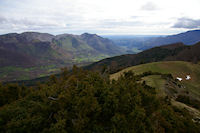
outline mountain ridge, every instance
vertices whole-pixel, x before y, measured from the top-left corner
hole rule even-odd
[[[5,79],[9,79],[11,73],[9,69],[12,67],[12,70],[17,73],[17,68],[23,69],[24,68],[28,68],[37,70],[41,70],[41,67],[49,67],[47,71],[51,70],[56,72],[60,68],[65,66],[70,67],[74,64],[85,64],[103,59],[103,58],[118,55],[126,52],[121,48],[108,39],[105,39],[97,35],[87,33],[80,35],[65,34],[57,35],[52,35],[47,33],[29,32],[25,32],[20,34],[16,33],[5,34],[0,36],[0,73],[1,77],[5,77]],[[87,38],[83,38],[84,34],[88,36]],[[39,74],[44,72],[35,72]],[[6,68],[6,73],[5,71]],[[26,78],[21,78],[24,79]]]

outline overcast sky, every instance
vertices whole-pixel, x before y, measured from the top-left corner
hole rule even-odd
[[[46,32],[54,34],[68,33],[77,34],[81,34],[85,32],[94,33],[103,35],[107,34],[118,35],[132,35],[154,35],[173,34],[200,28],[200,14],[199,16],[200,8],[200,0],[0,0],[0,34],[3,34],[12,32],[16,32],[20,33],[26,31],[31,31]]]

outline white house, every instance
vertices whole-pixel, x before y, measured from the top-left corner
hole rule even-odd
[[[175,78],[180,81],[184,80],[183,79],[179,77]]]
[[[186,80],[190,80],[191,78],[190,74],[189,76],[188,74],[186,77]]]

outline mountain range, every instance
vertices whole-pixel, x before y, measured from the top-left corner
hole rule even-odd
[[[81,35],[63,34],[55,36],[47,33],[25,32],[20,34],[14,33],[2,35],[0,37],[0,75],[1,79],[14,80],[13,77],[19,77],[19,79],[25,79],[29,77],[32,78],[43,76],[47,74],[53,73],[57,71],[62,67],[66,66],[69,67],[75,64],[86,64],[92,62],[97,61],[104,58],[125,53],[125,51],[121,47],[117,46],[111,41],[109,39],[103,38],[95,34],[91,34],[85,33]],[[25,75],[21,73],[26,73]]]
[[[85,33],[81,35],[64,34],[58,35],[52,35],[47,33],[29,32],[25,32],[20,34],[14,33],[6,34],[0,36],[0,80],[3,81],[24,80],[47,76],[48,75],[58,73],[62,67],[70,67],[75,64],[78,65],[85,65],[96,62],[84,68],[95,70],[100,70],[107,65],[111,74],[126,67],[140,64],[158,61],[174,60],[198,62],[199,58],[199,43],[197,43],[200,39],[200,30],[194,30],[175,35],[165,36],[159,37],[155,36],[151,37],[145,39],[141,42],[137,40],[136,43],[133,38],[134,45],[127,43],[128,48],[124,48],[115,41],[105,38],[99,36],[94,34]],[[129,53],[134,53],[133,50],[135,46],[139,49],[138,54],[126,54]],[[131,40],[131,37],[127,38]],[[188,46],[192,44],[196,45]],[[144,52],[139,52],[142,50]],[[105,60],[98,61],[102,59]],[[134,44],[137,43],[137,46]],[[171,45],[164,45],[169,44]]]
[[[200,41],[200,30],[192,30],[190,31],[185,32],[178,34],[171,35],[165,36],[131,36],[133,37],[129,36],[117,37],[108,36],[114,43],[120,46],[126,47],[129,51],[133,51],[138,52],[142,50],[146,50],[150,48],[152,48],[158,46],[165,45],[169,44],[182,42],[183,43],[186,45],[192,45]]]
[[[189,46],[182,43],[178,43],[166,45],[161,46],[152,48],[144,51],[137,54],[128,54],[107,58],[91,64],[83,66],[82,68],[87,70],[99,72],[104,74],[105,73],[113,74],[120,71],[132,66],[142,65],[143,64],[155,62],[161,62],[162,65],[162,61],[181,61],[190,62],[193,64],[198,64],[200,61],[200,42],[193,45]],[[45,82],[49,77],[44,77],[40,78],[37,78],[32,80],[26,81],[16,81],[21,84],[32,85],[39,81],[41,82]],[[179,68],[184,67],[183,65]]]

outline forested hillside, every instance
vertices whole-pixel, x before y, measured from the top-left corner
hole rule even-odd
[[[60,78],[52,76],[47,83],[38,85],[33,88],[28,88],[24,86],[10,85],[0,85],[0,131],[3,132],[60,132],[66,133],[67,132],[73,133],[78,132],[86,133],[91,132],[106,132],[104,133],[113,132],[139,132],[137,133],[146,132],[166,133],[177,132],[191,132],[196,133],[200,132],[200,125],[186,109],[180,109],[174,106],[172,106],[168,98],[157,98],[155,88],[149,87],[144,82],[140,82],[143,75],[135,75],[131,72],[127,72],[116,80],[111,81],[106,74],[99,74],[99,73],[82,70],[74,67],[72,72],[69,72],[64,68]]]
[[[166,45],[158,47],[153,48],[142,52],[137,54],[129,54],[125,55],[117,56],[110,58],[104,59],[98,62],[96,62],[90,65],[85,67],[87,69],[97,71],[109,71],[110,73],[114,73],[119,71],[123,69],[128,67],[137,65],[142,64],[154,62],[163,61],[186,61],[196,63],[199,61],[200,61],[200,43],[196,43],[195,45],[187,46],[182,43],[176,43],[174,44]]]

